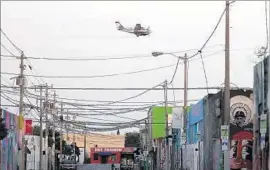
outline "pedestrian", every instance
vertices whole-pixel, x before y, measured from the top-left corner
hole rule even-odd
[[[114,162],[113,164],[112,162],[111,169],[112,170],[116,169],[115,168]]]

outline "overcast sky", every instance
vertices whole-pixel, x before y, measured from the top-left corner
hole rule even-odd
[[[1,1],[1,27],[13,42],[25,52],[26,56],[31,57],[64,58],[98,58],[143,56],[147,55],[150,57],[133,59],[93,61],[59,61],[31,60],[31,65],[40,75],[83,76],[89,76],[120,73],[150,69],[177,63],[176,58],[166,55],[155,58],[150,56],[152,51],[176,52],[192,49],[197,49],[201,47],[212,31],[225,7],[225,2],[197,2],[193,1],[187,2],[180,1],[168,2],[146,2],[140,1],[110,2],[82,2],[55,2],[49,1],[45,2],[15,2]],[[231,5],[231,39],[231,81],[239,86],[253,87],[253,66],[256,59],[253,51],[266,44],[264,1],[252,2],[237,1]],[[166,79],[170,80],[176,67],[171,67],[149,72],[127,75],[89,79],[44,79],[48,84],[52,84],[56,87],[153,87]],[[220,26],[203,52],[204,59],[209,86],[220,86],[224,80],[224,66],[225,18],[223,18]],[[55,92],[60,97],[93,100],[120,100],[137,94],[142,91],[83,91],[59,90]],[[201,61],[197,55],[189,65],[189,87],[206,87]],[[114,21],[120,21],[123,26],[132,27],[139,23],[145,27],[149,26],[153,33],[149,36],[141,37],[117,31]],[[19,61],[3,58],[1,67],[3,72],[19,73]],[[163,91],[153,91],[129,101],[163,101]],[[181,63],[174,80],[174,87],[183,87],[183,66]],[[135,112],[120,115],[138,120],[147,116],[147,111]],[[205,89],[200,91],[189,91],[188,99],[201,99],[206,93]],[[16,55],[19,54],[1,34],[1,42]],[[99,116],[98,118],[114,121],[131,121],[111,116]],[[176,100],[184,100],[182,91],[175,91]],[[168,95],[169,100],[174,100],[172,90]],[[2,48],[1,48],[1,54],[10,54]],[[195,51],[187,51],[187,55],[192,55]],[[27,68],[25,72],[29,74],[34,74]],[[38,83],[36,78],[30,78],[34,83]],[[10,75],[3,75],[6,79],[10,79]],[[18,109],[10,109],[14,112],[18,112]],[[2,104],[9,104],[5,99]],[[176,54],[183,56],[184,52]],[[2,83],[6,84],[1,77]],[[37,102],[32,100],[33,104]]]

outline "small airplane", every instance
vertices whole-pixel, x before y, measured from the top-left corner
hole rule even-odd
[[[147,29],[143,27],[141,27],[141,24],[135,24],[137,25],[133,28],[126,28],[122,26],[120,22],[116,21],[115,24],[116,22],[116,26],[119,31],[127,32],[128,33],[135,34],[137,37],[142,36],[150,35],[151,31],[149,26]]]

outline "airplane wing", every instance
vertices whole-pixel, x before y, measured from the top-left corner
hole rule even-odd
[[[136,24],[136,25],[134,29],[135,30],[141,30],[141,24]]]

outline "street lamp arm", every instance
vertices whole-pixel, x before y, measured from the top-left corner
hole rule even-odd
[[[166,54],[170,55],[174,57],[179,58],[183,60],[186,58],[184,57],[178,56],[172,53],[156,52],[152,52],[152,56],[156,57]]]

